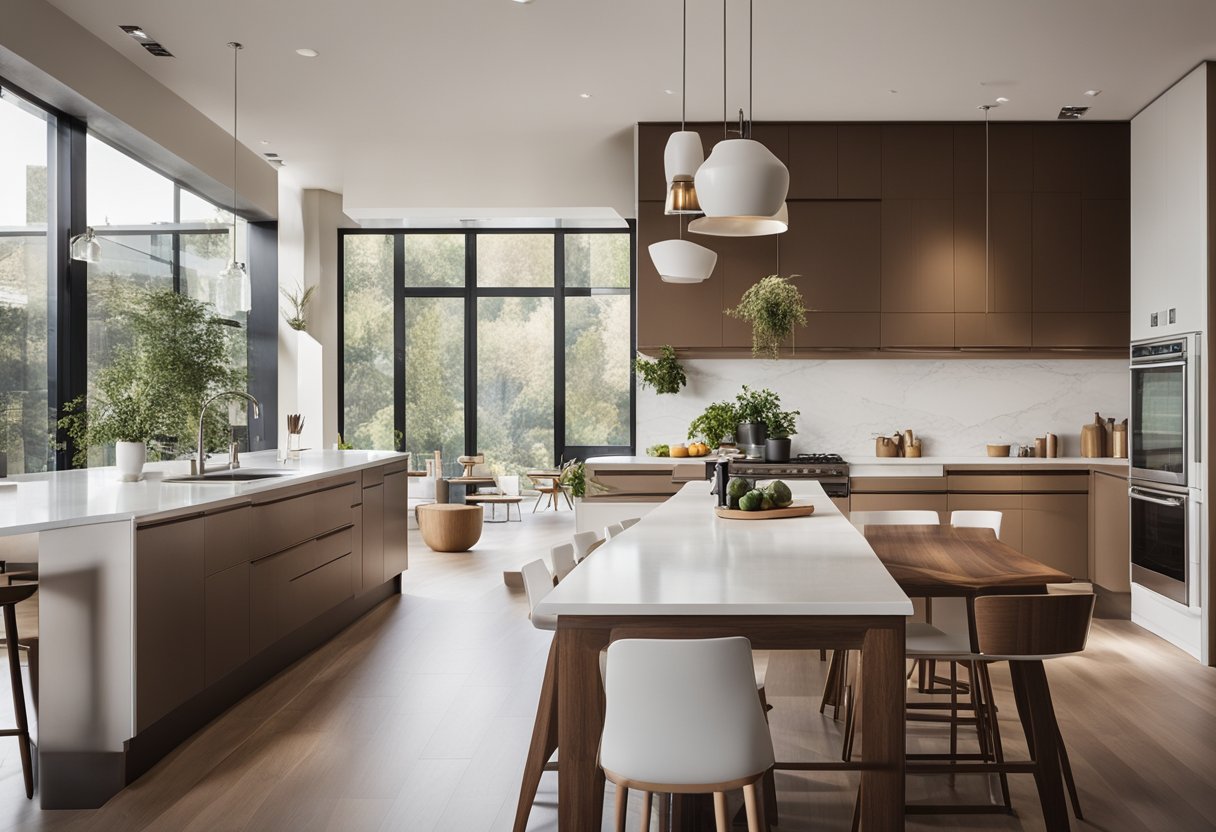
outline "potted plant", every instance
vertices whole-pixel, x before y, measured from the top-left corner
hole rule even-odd
[[[726,401],[712,403],[690,423],[687,439],[703,439],[710,448],[733,442],[739,420],[734,404]]]
[[[762,279],[745,291],[736,307],[725,310],[725,314],[747,321],[753,328],[753,356],[778,358],[780,345],[792,335],[795,326],[806,326],[805,305],[801,292],[791,281],[796,275],[785,277],[778,275],[771,275]]]
[[[684,371],[677,358],[675,349],[668,344],[661,348],[660,356],[652,362],[641,355],[635,359],[633,366],[639,377],[639,382],[642,387],[652,387],[657,394],[675,394],[688,383]]]
[[[736,412],[738,423],[736,434],[739,444],[763,447],[767,436],[767,422],[770,415],[780,409],[780,401],[779,396],[766,388],[754,392],[745,384],[736,398]]]
[[[794,410],[790,411],[776,410],[769,414],[766,420],[767,434],[765,445],[765,460],[771,462],[788,462],[790,457],[791,445],[790,437],[796,434],[796,420],[801,411]]]
[[[117,348],[109,362],[91,377],[91,392],[66,403],[59,425],[75,445],[74,461],[79,465],[89,465],[91,449],[113,444],[122,480],[138,479],[144,462],[191,450],[195,444],[201,402],[218,390],[242,388],[245,373],[232,368],[230,328],[207,305],[171,291],[117,290],[101,301],[114,316],[124,316],[120,330],[129,335],[131,340]],[[230,431],[228,416],[217,409],[209,413],[204,429],[204,447],[227,447]]]
[[[306,330],[307,323],[306,318],[307,308],[312,299],[317,287],[315,285],[307,288],[297,287],[296,291],[289,291],[285,288],[281,289],[281,293],[291,307],[282,311],[283,317],[291,329],[302,332]]]

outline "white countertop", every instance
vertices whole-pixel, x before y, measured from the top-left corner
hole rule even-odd
[[[582,615],[911,615],[912,603],[894,581],[861,534],[843,517],[816,481],[789,481],[796,501],[813,501],[816,513],[809,517],[755,521],[718,519],[713,512],[716,501],[707,482],[687,483],[679,492],[577,566],[537,607],[541,614]]]
[[[243,496],[325,477],[344,471],[370,467],[404,455],[392,452],[315,450],[302,452],[299,461],[277,463],[275,451],[245,453],[240,458],[245,469],[278,469],[289,471],[289,475],[242,482],[197,484],[163,482],[165,478],[189,473],[189,462],[171,464],[182,469],[171,471],[147,471],[143,480],[136,482],[120,482],[116,468],[96,468],[11,476],[0,481],[10,486],[0,489],[0,535],[20,534],[70,526],[195,510],[214,504],[237,501]]]
[[[995,468],[1020,467],[1040,469],[1061,468],[1088,468],[1099,466],[1111,468],[1128,468],[1128,459],[1068,457],[1051,458],[966,456],[926,456],[920,458],[882,457],[847,457],[850,477],[941,476],[949,466],[979,466]],[[610,468],[615,466],[637,468],[669,469],[679,464],[712,461],[717,457],[677,458],[638,456],[604,456],[590,458],[585,461],[594,467]]]

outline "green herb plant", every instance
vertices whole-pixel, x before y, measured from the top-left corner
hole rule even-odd
[[[766,388],[760,390],[752,391],[747,385],[743,385],[742,390],[736,397],[736,411],[739,423],[767,423],[771,416],[781,410],[780,396]]]
[[[796,420],[800,414],[798,410],[786,411],[777,409],[766,416],[767,434],[769,438],[780,439],[789,438],[797,433]]]
[[[677,394],[687,383],[687,377],[677,358],[675,349],[668,344],[661,348],[660,356],[655,360],[651,361],[642,356],[636,358],[633,365],[642,387],[652,387],[657,394]]]
[[[109,363],[92,377],[92,391],[67,403],[58,425],[74,441],[76,465],[87,465],[89,449],[121,441],[146,442],[151,460],[174,455],[193,447],[201,406],[207,397],[219,391],[245,388],[245,373],[232,367],[229,354],[229,327],[208,305],[173,291],[118,290],[119,302],[108,305],[120,319],[114,328],[130,335],[130,341],[116,349]],[[204,426],[205,448],[227,447],[230,429],[227,413],[219,408],[211,408]]]
[[[712,403],[690,423],[687,439],[702,439],[712,448],[725,441],[733,441],[737,427],[740,421],[735,405],[728,401]]]
[[[281,293],[291,306],[291,310],[283,310],[282,314],[284,319],[293,330],[306,331],[307,322],[306,317],[307,308],[313,297],[317,287],[315,285],[305,288],[298,286],[294,292],[285,288],[281,289]]]
[[[753,338],[753,356],[778,359],[780,346],[792,336],[795,326],[806,326],[805,303],[800,291],[791,281],[796,275],[785,277],[778,275],[771,275],[763,278],[745,291],[736,307],[724,311],[727,315],[744,320],[752,326]]]

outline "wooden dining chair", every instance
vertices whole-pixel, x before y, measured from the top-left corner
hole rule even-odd
[[[933,762],[939,755],[909,755],[908,773],[962,773],[999,774],[1002,780],[1006,809],[1012,809],[1005,780],[1010,773],[1034,773],[1047,829],[1068,829],[1061,776],[1076,819],[1083,819],[1073,774],[1053,706],[1042,661],[1083,652],[1090,628],[1096,596],[1087,592],[1038,595],[986,595],[975,598],[972,607],[976,650],[961,655],[955,639],[926,631],[920,634],[922,655],[936,654],[938,659],[973,663],[978,671],[976,678],[982,687],[978,716],[993,744],[992,759],[975,762],[956,754],[947,756],[948,763]],[[987,664],[1001,661],[1009,663],[1017,709],[1030,753],[1030,761],[1010,762],[1004,758]],[[912,805],[907,810],[919,814],[975,812],[992,812],[992,805]]]

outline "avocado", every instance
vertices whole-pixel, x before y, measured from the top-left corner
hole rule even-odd
[[[775,506],[781,508],[787,507],[792,504],[793,500],[792,493],[788,485],[778,479],[772,483],[767,487],[766,491]]]
[[[730,480],[727,486],[727,496],[738,499],[751,490],[751,486],[748,480],[739,477],[735,477]]]

